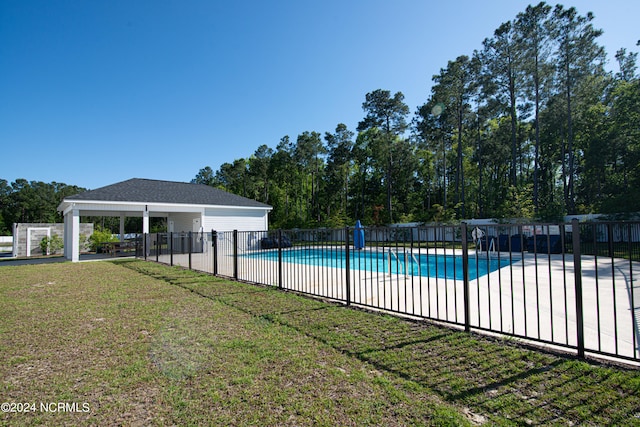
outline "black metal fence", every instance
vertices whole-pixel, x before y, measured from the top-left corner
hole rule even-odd
[[[640,362],[640,222],[606,222],[580,223],[575,221],[561,224],[473,225],[468,224],[406,227],[257,231],[239,231],[200,233],[158,233],[144,236],[138,256],[164,263],[186,267],[242,281],[262,284],[366,307],[448,323],[460,327],[531,340],[573,351],[581,358],[587,353]],[[360,249],[359,236],[364,236],[364,247]]]

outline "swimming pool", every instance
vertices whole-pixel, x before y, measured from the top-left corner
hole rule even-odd
[[[350,268],[371,272],[412,275],[417,276],[463,280],[463,260],[461,255],[446,255],[440,254],[390,250],[381,251],[377,250],[350,250]],[[287,263],[340,268],[346,268],[346,253],[344,249],[331,247],[329,248],[295,248],[282,250],[282,261]],[[473,280],[520,260],[504,258],[488,257],[483,255],[477,258],[473,256],[469,256],[469,280]],[[274,261],[278,261],[278,250],[268,250],[245,254],[244,257],[265,259]]]

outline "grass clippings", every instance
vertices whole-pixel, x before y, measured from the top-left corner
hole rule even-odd
[[[640,371],[596,365],[522,348],[516,344],[459,332],[422,322],[414,322],[337,305],[269,288],[227,281],[194,272],[141,261],[120,261],[12,267],[0,268],[0,400],[4,402],[78,402],[77,409],[89,405],[90,411],[2,413],[0,423],[4,425],[465,425],[640,425]]]

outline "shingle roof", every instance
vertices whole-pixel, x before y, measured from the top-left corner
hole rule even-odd
[[[155,203],[226,206],[254,207],[270,209],[270,206],[251,199],[236,195],[207,185],[146,179],[134,178],[65,198],[65,201],[105,201]]]

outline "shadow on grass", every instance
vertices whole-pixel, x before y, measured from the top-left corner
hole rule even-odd
[[[501,424],[535,424],[640,425],[640,375],[639,371],[595,365],[525,348],[510,340],[500,340],[461,332],[425,322],[418,322],[321,301],[270,288],[228,281],[199,273],[137,261],[121,262],[124,266],[268,321],[287,327],[374,367],[379,371],[393,374],[433,391],[449,402],[469,408]]]

